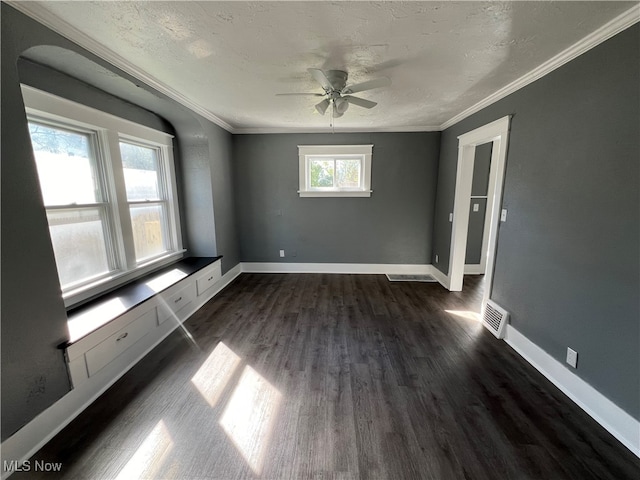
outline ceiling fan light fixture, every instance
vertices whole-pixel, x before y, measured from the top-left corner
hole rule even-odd
[[[326,111],[330,104],[330,100],[328,99],[324,99],[324,100],[315,105],[315,107],[316,111],[322,115],[324,115]]]
[[[340,98],[336,98],[334,101],[334,105],[335,111],[341,115],[345,113],[349,107],[349,103],[348,99],[341,97]]]

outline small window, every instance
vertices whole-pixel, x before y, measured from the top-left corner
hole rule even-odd
[[[301,197],[369,197],[371,193],[371,169],[372,145],[331,145],[329,146],[298,146],[299,154],[299,193]]]
[[[67,307],[145,273],[183,254],[179,221],[171,135],[151,129],[23,85],[23,92],[27,113],[29,130],[63,296]]]

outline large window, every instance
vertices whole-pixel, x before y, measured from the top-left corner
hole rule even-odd
[[[318,146],[302,146],[298,146],[299,154],[299,193],[301,197],[310,196],[318,197],[323,196],[367,197],[371,195],[371,167],[372,145],[340,145]]]
[[[30,135],[62,291],[68,305],[89,297],[149,270],[182,254],[175,182],[171,136],[23,85],[23,95],[27,109]]]

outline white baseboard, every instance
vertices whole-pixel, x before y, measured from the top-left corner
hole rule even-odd
[[[433,276],[442,286],[448,289],[448,282],[447,277],[431,264],[369,264],[347,263],[285,263],[273,262],[269,263],[255,262],[241,262],[242,272],[247,273],[324,273],[347,274],[412,274],[417,275],[424,274]]]
[[[433,269],[432,265],[410,264],[371,264],[349,263],[295,263],[275,262],[271,263],[251,262],[242,262],[242,272],[251,273],[326,273],[351,274],[431,274]]]
[[[131,359],[126,359],[126,363],[114,365],[111,370],[105,369],[88,381],[73,389],[60,399],[33,419],[1,444],[1,466],[6,462],[17,461],[21,463],[27,460],[33,455],[91,404],[115,382],[170,334],[182,324],[171,325],[167,322],[167,330],[140,354]],[[242,272],[240,263],[222,276],[213,288],[213,292],[204,300],[195,305],[191,315],[228,285]],[[0,478],[4,479],[10,476],[12,472],[2,470]]]
[[[480,275],[485,274],[485,269],[483,265],[479,264],[465,264],[464,269],[464,274],[475,275]]]
[[[640,422],[619,407],[582,379],[573,373],[560,362],[536,345],[510,325],[507,326],[505,341],[510,346],[603,427],[633,453],[640,458]]]
[[[450,286],[450,278],[445,274],[441,272],[438,268],[432,266],[432,270],[431,274],[445,289],[449,290]]]

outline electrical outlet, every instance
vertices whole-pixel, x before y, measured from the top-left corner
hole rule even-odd
[[[438,263],[439,261],[439,257],[437,253],[435,256],[435,262]]]
[[[449,216],[449,222],[453,222],[453,213],[450,213]]]
[[[284,250],[280,250],[279,252],[279,256],[281,257],[285,257],[285,252]]]
[[[502,222],[506,222],[507,218],[507,209],[503,209],[501,210],[501,214],[500,221]]]
[[[567,350],[566,363],[573,367],[573,368],[577,368],[577,361],[578,353],[572,349],[568,347]]]

